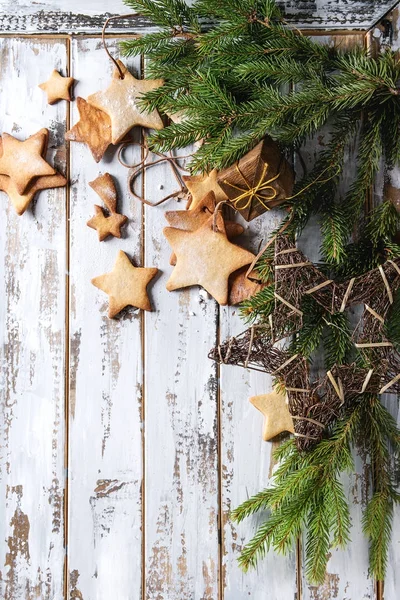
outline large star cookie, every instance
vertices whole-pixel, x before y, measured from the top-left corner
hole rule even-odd
[[[165,211],[165,217],[170,226],[187,231],[195,231],[205,223],[214,212],[216,205],[215,196],[214,192],[209,192],[196,207],[192,210]],[[240,224],[230,221],[225,221],[225,227],[228,239],[241,235],[245,229]],[[173,252],[170,259],[170,265],[176,265],[176,257]]]
[[[55,175],[55,169],[49,165],[43,157],[47,143],[47,130],[42,129],[24,141],[20,141],[5,132],[2,137],[2,146],[3,152],[0,158],[0,175],[4,175],[9,176],[19,195],[23,195],[26,191],[28,187],[36,177],[51,175]]]
[[[152,307],[147,292],[147,286],[158,272],[158,268],[137,268],[133,266],[128,257],[124,252],[120,250],[117,257],[114,267],[112,271],[92,279],[92,284],[109,295],[109,317],[114,318],[125,306],[133,306],[140,309],[151,311]]]
[[[14,182],[8,175],[0,175],[0,190],[5,192],[8,196],[18,215],[22,215],[26,210],[37,192],[44,189],[56,188],[65,186],[67,182],[66,178],[57,172],[53,175],[41,176],[33,179],[23,194],[19,194]],[[31,137],[45,135],[45,142],[42,151],[42,156],[45,156],[47,148],[48,134],[48,130],[44,128]],[[0,156],[2,156],[3,148],[2,138],[0,136]]]
[[[113,77],[111,83],[107,89],[88,96],[88,103],[108,114],[111,120],[112,132],[112,143],[115,144],[119,143],[129,131],[133,127],[138,125],[159,130],[163,128],[163,123],[160,116],[156,110],[148,112],[144,112],[138,108],[137,101],[143,94],[159,87],[163,85],[163,80],[159,79],[155,80],[138,80],[132,75],[121,61],[117,61],[124,75],[121,79],[118,69],[114,70]]]
[[[214,231],[214,214],[200,228],[193,232],[172,228],[164,228],[164,234],[175,252],[177,259],[177,263],[167,284],[167,289],[170,291],[199,284],[205,289],[216,299],[219,304],[224,305],[228,303],[228,281],[230,274],[242,267],[251,263],[255,258],[253,254],[228,241],[223,220],[219,213],[216,219],[216,227]]]
[[[64,135],[67,141],[81,142],[86,144],[89,148],[96,162],[100,161],[111,142],[111,121],[108,115],[102,111],[89,104],[85,99],[78,97],[77,104],[80,116],[80,120]]]

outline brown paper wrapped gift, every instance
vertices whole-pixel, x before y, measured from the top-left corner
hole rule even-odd
[[[282,154],[277,144],[271,138],[267,137],[233,165],[220,171],[217,181],[228,197],[230,202],[235,209],[239,211],[246,220],[250,221],[264,212],[280,205],[292,194],[294,182],[294,172]]]

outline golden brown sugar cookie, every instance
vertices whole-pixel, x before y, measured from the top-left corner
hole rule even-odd
[[[108,114],[111,120],[112,134],[112,144],[118,144],[130,130],[133,126],[141,126],[156,129],[163,129],[163,123],[158,111],[145,112],[138,108],[137,101],[142,94],[157,88],[163,85],[163,80],[159,79],[155,80],[138,80],[131,74],[123,63],[117,60],[124,76],[122,80],[118,69],[114,70],[112,81],[107,89],[88,96],[88,103]]]
[[[111,235],[118,238],[121,238],[121,227],[128,221],[127,216],[117,213],[117,193],[113,178],[109,173],[105,173],[89,183],[90,187],[97,193],[107,207],[109,214],[106,214],[102,207],[95,205],[95,210],[96,214],[87,222],[87,226],[94,229],[98,232],[99,241],[102,241]]]
[[[66,132],[65,137],[66,141],[80,142],[86,144],[89,148],[95,161],[99,162],[103,156],[111,142],[111,121],[108,115],[102,111],[89,104],[85,99],[78,97],[77,102],[78,110],[80,115],[80,119],[70,130]]]
[[[140,309],[151,311],[152,307],[147,292],[147,286],[158,272],[158,268],[140,268],[134,267],[126,254],[120,250],[117,257],[114,267],[112,271],[92,279],[92,284],[109,295],[109,318],[115,317],[121,310],[127,306],[133,306]]]
[[[230,274],[254,260],[254,255],[246,250],[228,241],[222,216],[218,214],[215,220],[216,227],[214,231],[214,214],[200,228],[193,232],[172,228],[165,228],[163,232],[177,257],[177,263],[167,284],[167,289],[170,291],[199,284],[216,299],[219,304],[223,305],[228,303],[228,281]]]
[[[286,432],[294,433],[294,426],[292,417],[287,404],[285,395],[275,392],[270,392],[272,393],[251,397],[249,400],[264,416],[262,437],[264,441],[269,441],[281,433]]]
[[[182,178],[186,185],[191,195],[191,198],[188,204],[188,208],[191,210],[195,209],[205,196],[211,191],[213,191],[215,195],[215,199],[216,203],[229,199],[218,183],[217,180],[218,171],[214,168],[210,173],[201,175],[187,176],[183,176]]]
[[[0,158],[0,175],[5,175],[10,177],[18,193],[22,195],[25,193],[30,183],[37,177],[55,174],[55,169],[49,165],[43,157],[46,150],[48,131],[43,129],[23,141],[18,140],[5,132],[2,137],[2,154]]]
[[[57,70],[53,70],[49,79],[45,82],[41,83],[38,87],[45,91],[47,95],[48,104],[52,104],[51,105],[60,100],[71,101],[70,93],[70,89],[75,79],[71,77],[63,77]]]

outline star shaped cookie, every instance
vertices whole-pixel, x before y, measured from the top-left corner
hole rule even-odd
[[[70,93],[70,89],[75,79],[71,77],[63,77],[57,70],[53,70],[50,77],[46,82],[39,84],[39,87],[46,92],[48,101],[47,103],[51,105],[60,100],[64,100],[71,101]]]
[[[10,178],[19,195],[23,195],[34,178],[42,176],[52,175],[56,174],[54,168],[49,165],[43,157],[47,143],[47,130],[41,130],[24,141],[18,140],[5,132],[2,137],[2,146],[3,152],[0,158],[0,175],[6,175]]]
[[[218,171],[214,168],[210,173],[201,175],[187,176],[183,176],[182,178],[186,185],[191,195],[191,199],[187,207],[191,210],[195,209],[205,196],[211,191],[213,191],[215,195],[215,199],[216,203],[229,199],[218,183],[217,180]]]
[[[170,291],[199,284],[214,297],[220,305],[225,305],[228,301],[228,281],[230,274],[242,267],[251,263],[255,257],[252,253],[230,242],[227,238],[222,216],[218,213],[216,220],[216,231],[213,226],[214,215],[210,217],[200,228],[193,232],[172,228],[165,228],[163,232],[177,257],[177,263],[167,284],[167,289]]]
[[[112,271],[92,279],[92,284],[109,295],[109,318],[113,318],[124,308],[130,305],[143,310],[151,311],[152,307],[147,292],[147,286],[158,272],[158,268],[137,268],[133,266],[128,257],[124,252],[120,250],[117,257],[114,267]]]
[[[137,100],[145,93],[163,85],[163,80],[159,79],[155,80],[138,80],[132,75],[121,61],[117,61],[124,75],[122,80],[118,69],[114,70],[112,81],[108,88],[104,91],[100,91],[88,97],[88,102],[96,108],[103,111],[108,114],[111,120],[112,134],[112,144],[118,144],[130,130],[133,127],[138,125],[159,130],[163,128],[163,123],[160,116],[156,110],[149,112],[144,112],[139,109],[137,105]]]
[[[89,148],[95,161],[99,162],[103,156],[111,142],[111,121],[108,115],[102,111],[89,104],[85,99],[78,97],[77,102],[78,110],[80,115],[80,119],[70,130],[66,132],[65,137],[67,141],[81,142],[86,144]]]
[[[0,190],[7,194],[18,215],[22,215],[26,210],[37,192],[41,190],[61,187],[65,186],[67,182],[66,178],[62,175],[56,172],[54,175],[42,176],[34,179],[23,195],[19,194],[13,181],[8,175],[0,175]],[[43,156],[45,155],[47,148],[48,134],[48,130],[44,128],[34,135],[45,134],[45,143],[43,149]],[[2,139],[0,136],[0,157],[3,151]]]
[[[109,173],[105,173],[89,183],[93,190],[98,194],[105,204],[110,214],[106,215],[102,207],[95,205],[96,215],[87,222],[87,226],[97,230],[99,241],[102,241],[110,235],[119,238],[121,237],[121,228],[128,220],[126,216],[118,213],[116,209],[117,201],[117,191],[112,177]]]
[[[95,205],[95,215],[87,222],[87,226],[98,231],[98,241],[103,241],[110,235],[121,239],[121,228],[127,221],[127,217],[117,213],[111,213],[110,215],[106,215],[102,207]]]
[[[214,212],[216,204],[214,192],[209,192],[199,203],[195,209],[191,210],[167,211],[166,210],[165,217],[170,226],[187,231],[194,231],[204,224]],[[230,239],[243,233],[244,229],[240,224],[230,221],[225,221],[225,227],[228,239]],[[170,259],[170,265],[176,265],[176,257],[173,253]]]
[[[270,392],[272,393],[252,397],[248,400],[264,415],[264,420],[262,437],[264,441],[269,441],[284,431],[294,433],[294,427],[293,420],[286,402],[286,395],[275,392]]]

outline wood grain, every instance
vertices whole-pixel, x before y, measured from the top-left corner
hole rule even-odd
[[[393,525],[389,555],[388,567],[384,585],[377,590],[377,600],[397,600],[399,594],[400,552],[400,515],[399,506],[396,506],[394,513]],[[400,46],[400,9],[398,7],[388,15],[388,20],[391,26],[386,30],[375,31],[371,41],[376,45],[377,50],[382,49],[389,44],[393,50],[399,50]],[[400,189],[400,169],[397,165],[394,169],[388,169],[386,165],[382,164],[380,173],[378,177],[373,197],[376,204],[380,203],[384,198],[384,184],[389,183],[393,188],[393,192]],[[399,427],[400,421],[399,401],[397,397],[393,395],[385,394],[383,397],[383,403],[396,420]],[[393,457],[392,464],[394,482],[397,484],[398,492],[400,489],[400,478],[399,461],[398,457]],[[398,196],[398,192],[394,194]]]
[[[146,598],[153,600],[198,598],[213,600],[218,597],[219,558],[218,541],[218,421],[216,365],[207,358],[208,349],[215,345],[217,321],[217,304],[202,290],[196,287],[176,292],[168,292],[165,287],[172,268],[169,264],[171,249],[161,231],[167,224],[163,212],[168,209],[184,208],[184,204],[172,200],[157,208],[145,207],[145,266],[158,266],[162,272],[153,289],[154,312],[145,314],[145,436],[146,442],[145,465],[145,523]],[[168,165],[162,164],[147,173],[145,191],[146,197],[153,203],[177,187]]]
[[[1,431],[0,494],[1,529],[0,542],[0,596],[6,600],[43,598],[49,600],[63,596],[64,541],[64,439],[65,273],[66,255],[65,188],[42,191],[23,217],[17,216],[4,193],[0,194],[0,326],[0,427]],[[66,120],[66,104],[62,103],[50,107],[37,85],[48,77],[53,68],[65,70],[67,62],[66,43],[58,40],[0,39],[0,67],[1,89],[0,131],[11,133],[22,140],[45,126],[51,131],[47,159],[65,173],[65,145],[63,139]]]
[[[100,33],[105,20],[108,16],[128,14],[129,10],[121,0],[90,0],[84,3],[79,0],[42,0],[38,2],[29,2],[29,0],[4,0],[0,5],[0,23],[1,31],[11,33],[49,33],[53,32],[70,34],[75,33]],[[377,2],[369,0],[358,0],[350,2],[346,0],[286,0],[278,3],[286,9],[288,22],[298,27],[312,29],[369,29],[397,4],[396,0],[381,0]],[[139,15],[128,20],[122,19],[110,24],[110,31],[127,31],[141,33],[150,28],[152,23]]]
[[[141,314],[137,310],[127,309],[121,317],[111,320],[107,316],[108,296],[90,284],[91,278],[111,270],[120,248],[139,264],[141,253],[141,206],[129,197],[126,184],[127,170],[115,159],[115,149],[111,148],[100,163],[96,164],[88,148],[82,144],[70,143],[71,167],[70,323],[69,504],[69,553],[70,593],[72,598],[107,600],[115,596],[135,600],[141,597],[142,549],[141,530],[142,526],[141,497],[142,475],[142,394],[143,378]],[[88,183],[105,171],[114,176],[119,194],[119,210],[130,218],[123,239],[112,238],[100,243],[95,232],[85,225],[99,199]],[[113,65],[107,57],[98,39],[73,39],[71,51],[72,74],[77,80],[75,94],[86,98],[89,94],[108,86]],[[75,103],[72,107],[72,124],[79,119]],[[129,63],[137,70],[139,60]],[[110,50],[115,53],[115,45],[110,40]]]
[[[0,597],[6,600],[34,599],[129,600],[335,600],[383,600],[368,575],[368,545],[361,531],[361,513],[370,492],[369,465],[356,456],[356,473],[342,478],[352,506],[353,540],[346,552],[333,551],[324,585],[310,586],[296,569],[302,562],[301,551],[286,559],[270,553],[255,571],[243,574],[236,563],[240,550],[263,516],[236,526],[229,519],[229,510],[268,484],[273,470],[272,445],[261,440],[262,416],[248,402],[248,396],[270,391],[269,376],[226,366],[218,370],[206,355],[215,342],[245,328],[236,307],[221,309],[199,288],[170,293],[164,287],[170,272],[170,248],[160,232],[166,224],[163,213],[180,206],[174,200],[158,208],[143,207],[127,193],[128,171],[119,165],[112,148],[97,166],[87,147],[72,142],[70,157],[71,184],[69,216],[64,189],[44,191],[23,217],[16,217],[4,194],[0,194],[0,449]],[[47,79],[53,68],[67,69],[69,39],[42,39],[0,37],[0,129],[22,138],[47,125],[51,132],[48,159],[65,173],[67,153],[63,139],[68,106],[65,102],[49,107],[37,84]],[[75,0],[41,0],[40,4],[18,0],[0,3],[0,24],[3,32],[99,33],[107,14],[129,12],[120,0],[79,3]],[[107,296],[89,284],[91,278],[112,269],[118,249],[124,249],[137,265],[155,266],[163,271],[149,288],[156,311],[143,315],[130,308],[117,320],[107,319]],[[286,6],[301,28],[363,29],[375,23],[395,2],[317,0],[310,2],[287,0]],[[123,240],[111,239],[99,244],[96,233],[85,226],[98,199],[87,183],[106,170],[116,177],[120,192],[119,211],[130,216]],[[112,68],[98,38],[72,37],[70,74],[76,78],[75,96],[86,96],[107,86]],[[384,596],[386,600],[398,599],[400,519],[396,510]],[[254,251],[279,221],[278,212],[271,212],[248,225],[241,242]],[[146,174],[146,194],[153,202],[176,186],[168,167],[160,166]],[[375,43],[391,43],[398,48],[398,10],[389,15],[392,29],[374,29]],[[302,243],[310,258],[318,259],[317,223],[309,226]],[[151,24],[140,16],[132,21],[117,22],[113,31],[146,31]],[[311,165],[323,137],[309,145],[305,160]],[[69,377],[68,416],[64,420],[65,368]],[[64,595],[65,533],[68,529],[67,587]],[[66,263],[69,262],[69,314],[66,322]],[[391,413],[399,418],[397,399],[387,398]],[[355,43],[352,34],[339,38],[344,46]],[[68,429],[69,458],[64,466],[64,448]],[[71,125],[79,119],[74,102],[71,106]],[[130,61],[134,74],[139,72],[139,60]],[[384,174],[399,182],[398,170]],[[68,469],[69,485],[65,496],[65,465]],[[69,331],[69,365],[65,338]],[[108,40],[115,53],[116,39]]]
[[[262,521],[263,514],[247,519],[239,525],[234,524],[230,518],[230,512],[249,497],[266,488],[270,482],[274,466],[272,454],[277,444],[262,441],[262,431],[263,415],[248,402],[249,396],[271,392],[272,379],[269,375],[234,367],[222,365],[220,371],[221,423],[221,514],[223,547],[222,564],[222,597],[226,600],[242,600],[249,598],[256,600],[290,600],[296,598],[297,589],[296,578],[296,560],[295,553],[290,557],[278,556],[272,552],[261,560],[257,569],[244,574],[237,563],[240,552],[245,543],[249,541]],[[245,227],[245,233],[237,241],[253,252],[257,252],[259,246],[267,240],[269,235],[282,220],[282,213],[277,210],[273,210],[250,222],[240,221]],[[239,307],[221,307],[220,316],[220,337],[221,341],[244,330],[246,325],[239,317]]]

